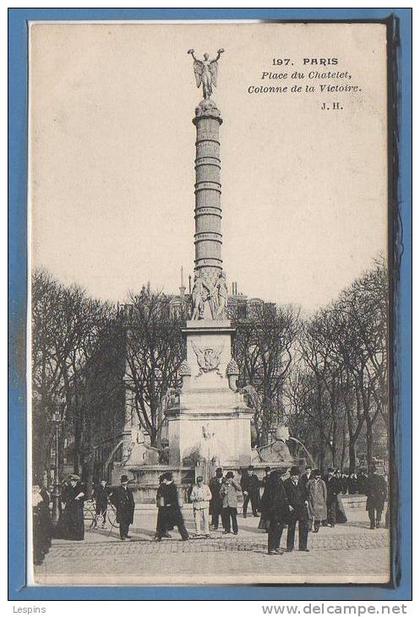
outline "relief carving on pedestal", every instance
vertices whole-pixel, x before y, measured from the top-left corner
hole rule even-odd
[[[199,347],[192,341],[192,347],[196,355],[199,368],[199,372],[196,377],[200,376],[204,373],[214,371],[221,377],[223,377],[219,369],[221,353],[222,353],[224,345],[223,342],[219,347],[211,348],[207,347],[203,349]]]

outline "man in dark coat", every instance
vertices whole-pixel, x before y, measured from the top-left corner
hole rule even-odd
[[[287,496],[281,476],[281,470],[274,470],[270,475],[265,489],[264,512],[265,518],[269,521],[268,538],[268,555],[281,555],[280,545],[283,529],[287,522],[290,509]]]
[[[225,529],[224,534],[230,534],[232,529],[234,535],[238,535],[239,529],[238,530],[237,516],[238,494],[241,492],[241,488],[234,478],[234,474],[232,471],[228,471],[224,480],[221,490],[221,495],[223,498],[223,514],[222,516],[224,528]]]
[[[308,485],[309,481],[313,478],[313,470],[311,466],[312,465],[306,465],[305,470],[305,472],[301,475],[299,479],[299,483],[303,489],[307,492],[308,490]],[[312,520],[309,516],[308,521],[308,526],[307,524],[308,532],[312,530]]]
[[[110,500],[115,507],[117,512],[117,521],[120,527],[120,537],[122,541],[132,538],[128,535],[129,527],[133,522],[135,505],[132,491],[128,487],[128,483],[129,481],[127,475],[121,475],[121,486],[114,490],[110,496]]]
[[[155,539],[158,541],[164,536],[168,529],[172,529],[176,525],[183,541],[189,540],[189,535],[186,529],[179,503],[177,487],[174,483],[171,472],[166,472],[163,476],[162,483],[159,489],[159,497],[163,511],[161,513],[161,526],[156,531]]]
[[[358,483],[357,476],[355,473],[351,473],[348,478],[348,492],[351,496],[352,495],[356,494],[358,491]]]
[[[219,519],[222,515],[223,501],[222,495],[221,497],[220,492],[223,482],[223,472],[222,468],[217,468],[214,477],[210,479],[209,486],[211,493],[212,497],[210,503],[210,508],[209,512],[212,517],[211,522],[211,526],[214,530],[218,530]]]
[[[270,474],[272,469],[268,466],[264,468],[265,474],[261,482],[262,493],[260,497],[260,509],[261,515],[259,524],[257,528],[263,530],[268,534],[269,523],[266,519],[265,515],[266,509],[266,492],[269,481]]]
[[[271,472],[271,468],[268,466],[267,465],[264,469],[264,476],[261,481],[262,494],[263,494],[269,480],[269,477]]]
[[[94,491],[93,496],[95,500],[95,514],[94,527],[96,527],[100,519],[101,521],[103,529],[105,527],[108,502],[108,490],[106,486],[107,484],[106,480],[101,480],[98,486],[95,487]]]
[[[289,504],[292,509],[289,515],[288,523],[287,544],[287,551],[290,552],[294,550],[294,546],[296,523],[299,522],[299,550],[308,552],[307,544],[308,536],[308,525],[309,519],[308,510],[307,489],[299,480],[300,471],[297,466],[293,466],[290,471],[290,477],[284,483],[284,485]]]
[[[380,526],[381,519],[387,492],[386,480],[380,475],[376,473],[376,467],[372,464],[369,469],[369,473],[366,484],[366,492],[367,498],[366,509],[368,513],[370,521],[370,529],[374,529]]]
[[[338,479],[335,474],[335,470],[332,467],[328,468],[328,473],[325,479],[325,482],[327,490],[327,520],[329,526],[334,527],[336,523],[337,513],[338,499],[338,495],[341,491],[340,483]]]
[[[311,479],[312,475],[312,467],[308,464],[305,468],[305,472],[300,476],[299,483],[305,488],[309,480]]]
[[[250,465],[247,472],[243,472],[240,483],[244,498],[243,505],[243,517],[246,518],[249,501],[251,501],[252,512],[254,517],[258,517],[259,499],[259,492],[260,482],[256,474],[252,465]]]

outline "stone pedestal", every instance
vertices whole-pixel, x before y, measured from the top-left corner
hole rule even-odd
[[[156,493],[159,486],[159,477],[164,473],[168,472],[172,473],[178,492],[180,503],[188,503],[188,492],[195,480],[195,470],[189,467],[162,465],[145,465],[128,467],[124,466],[120,463],[114,463],[110,480],[112,486],[116,487],[120,485],[120,477],[123,473],[128,475],[130,483],[130,487],[133,490],[135,502],[145,504],[156,504]]]
[[[170,465],[195,464],[201,459],[213,460],[214,466],[242,467],[251,464],[251,438],[250,423],[253,413],[247,406],[242,395],[233,389],[232,368],[236,363],[232,362],[232,338],[234,331],[229,321],[200,320],[187,322],[187,327],[183,330],[187,345],[187,358],[183,365],[183,386],[180,394],[167,411],[168,423],[168,436],[170,448]]]

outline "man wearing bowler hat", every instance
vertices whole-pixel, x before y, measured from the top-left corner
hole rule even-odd
[[[325,479],[325,482],[327,490],[327,514],[328,526],[335,527],[336,523],[337,516],[338,502],[338,495],[341,491],[340,483],[335,474],[334,468],[330,467],[328,469],[328,473]]]
[[[268,555],[281,555],[280,545],[282,533],[285,525],[286,525],[289,517],[289,513],[292,509],[288,502],[284,484],[282,480],[282,475],[285,470],[276,469],[271,473],[267,482],[265,492],[263,513],[268,524]]]
[[[133,523],[134,513],[134,500],[132,491],[128,487],[129,480],[127,475],[121,475],[121,484],[110,496],[111,503],[116,507],[117,513],[117,521],[120,527],[120,536],[121,540],[131,539],[129,535],[128,536],[129,526]]]
[[[300,480],[298,481],[303,485],[301,486],[306,487],[308,482],[312,477],[312,467],[308,464],[305,468],[305,472],[300,476]]]
[[[367,501],[366,506],[370,521],[370,529],[374,529],[380,526],[381,519],[387,492],[386,480],[376,472],[376,466],[372,463],[369,467],[369,474],[366,486]]]
[[[247,510],[249,501],[251,501],[252,512],[254,517],[258,517],[259,497],[259,491],[260,483],[252,465],[250,465],[247,470],[243,471],[240,483],[244,498],[243,505],[243,517],[247,518]]]
[[[210,513],[212,517],[212,521],[211,525],[214,530],[218,530],[219,519],[222,515],[223,511],[223,498],[220,493],[223,482],[223,468],[217,468],[215,473],[215,477],[211,478],[209,484],[209,488],[211,492],[212,497],[210,503]]]
[[[309,522],[307,492],[306,487],[299,482],[300,476],[300,472],[299,467],[293,466],[290,470],[290,477],[284,483],[289,505],[291,506],[288,523],[287,542],[287,551],[290,552],[294,550],[295,532],[297,521],[299,524],[299,551],[308,552],[307,544],[308,536],[308,523]]]

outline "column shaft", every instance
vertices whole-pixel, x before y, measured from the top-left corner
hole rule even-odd
[[[220,172],[221,168],[220,153],[219,129],[222,119],[213,112],[207,112],[199,108],[200,112],[193,121],[196,126],[196,148],[195,169],[196,173],[195,192],[195,271],[212,278],[221,273],[223,264],[221,254],[222,242],[221,221],[222,215],[221,202],[221,187]]]

